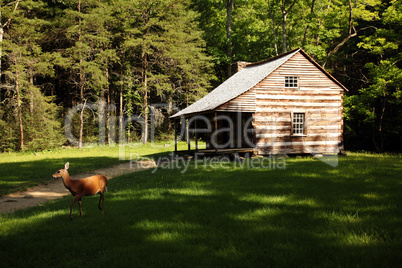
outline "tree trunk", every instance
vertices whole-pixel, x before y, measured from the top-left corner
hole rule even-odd
[[[110,124],[110,103],[111,105],[110,94],[109,78],[109,74],[108,63],[106,66],[106,91],[107,95],[106,116],[106,123],[107,139],[109,147],[111,146],[111,140],[110,129],[111,131]]]
[[[105,111],[108,110],[105,106],[107,106],[105,99],[105,92],[107,95],[107,87],[101,89],[100,92],[99,105],[98,103],[99,109],[98,115],[99,117],[99,145],[101,146],[105,146],[106,138],[106,130],[108,125],[107,121],[105,117],[109,117],[104,114],[108,113]],[[108,79],[107,74],[107,66],[105,72],[106,79]],[[101,54],[103,52],[102,48],[101,50]]]
[[[0,11],[0,82],[1,84],[2,68],[2,47],[4,34],[4,30],[3,25],[1,21],[1,9]]]
[[[84,112],[86,104],[86,99],[83,104],[82,102],[82,109],[80,113],[80,133],[79,148],[82,148],[83,144],[83,134],[84,122],[83,117],[84,119]]]
[[[372,140],[374,147],[377,153],[378,152],[379,154],[380,150],[380,149],[376,141],[375,132],[375,106],[373,106],[373,110],[372,115],[373,119],[372,124]]]
[[[122,141],[125,134],[124,135],[123,122],[123,93],[124,83],[123,68],[124,64],[122,64],[121,75],[120,89],[119,104],[119,142]],[[123,61],[124,63],[124,58]]]
[[[34,94],[33,90],[30,90],[31,99],[30,102],[30,113],[33,114],[34,110]],[[29,71],[30,79],[30,83],[33,87],[34,83],[34,80],[33,71],[31,67]]]
[[[188,85],[186,81],[185,80],[186,95],[186,107],[190,106],[189,105],[189,98]]]
[[[83,142],[83,126],[84,124],[83,115],[85,107],[85,105],[83,105],[82,108],[82,110],[80,114],[80,122],[79,139],[79,148],[82,148]]]
[[[378,128],[379,134],[379,138],[380,146],[379,144],[380,153],[383,153],[384,149],[384,141],[382,133],[382,128],[384,116],[385,115],[386,103],[387,102],[385,96],[384,97],[383,102],[383,106],[381,110],[380,120],[379,121],[379,130]]]
[[[2,45],[4,34],[4,28],[8,26],[8,25],[11,21],[12,17],[9,18],[7,22],[3,24],[2,22],[1,3],[0,4],[0,81],[1,83],[2,67]],[[20,1],[21,0],[17,0],[16,2],[15,0],[15,4],[13,12],[16,12],[17,9]]]
[[[148,48],[148,44],[145,44],[143,48],[142,55],[142,75],[143,97],[143,111],[144,117],[143,138],[143,144],[146,144],[148,140],[148,99],[147,68],[147,64],[148,56],[147,52]],[[144,22],[145,26],[144,41],[147,42],[146,40],[149,30],[147,23],[148,25],[148,14],[149,10],[144,13]]]
[[[287,30],[286,28],[287,14],[283,14],[282,28],[283,34],[283,39],[282,43],[283,47],[283,51],[281,52],[286,53],[287,51]]]
[[[168,108],[167,113],[169,118],[172,115],[173,111],[173,99],[171,95],[168,99]],[[172,128],[171,124],[171,120],[167,120],[168,124],[168,133],[170,133]]]
[[[106,133],[105,120],[105,89],[102,88],[100,91],[100,94],[98,106],[99,113],[98,111],[99,121],[99,144],[100,146],[104,146],[105,144]]]
[[[286,9],[285,2],[287,0],[282,0],[281,9],[282,17],[282,21],[283,39],[283,53],[286,53],[287,51],[287,17],[289,13],[294,6],[297,0],[294,0],[290,6]]]
[[[232,65],[231,67],[233,54],[232,35],[231,30],[232,32],[232,13],[234,5],[234,0],[224,0],[225,2],[226,9],[227,13],[226,25],[227,41],[227,54],[228,62],[227,71],[228,79],[232,74]]]
[[[143,143],[145,144],[147,143],[148,133],[148,110],[147,97],[148,99],[147,76],[146,72],[147,70],[147,55],[146,51],[143,51],[142,60],[142,73],[143,93],[143,108],[144,120],[144,124]]]
[[[310,12],[311,16],[308,24],[306,25],[305,29],[302,43],[302,47],[304,48],[307,42],[307,37],[310,26],[310,24],[312,20],[312,15],[314,14],[314,10],[315,0],[312,0]]]
[[[276,32],[275,17],[269,0],[268,1],[268,8],[269,14],[271,18],[272,22],[272,27],[274,39],[274,41],[275,54],[277,57],[278,53],[277,38]]]
[[[81,103],[85,102],[84,101],[84,85],[82,69],[82,62],[83,62],[82,58],[81,43],[80,42],[79,54],[79,79],[80,99]],[[82,110],[80,114],[80,121],[79,140],[79,148],[82,148],[83,140],[83,124],[84,126],[83,117],[83,112],[85,108],[85,103],[82,108]],[[78,42],[82,41],[81,40],[81,17],[79,17]],[[80,14],[81,10],[81,0],[79,0],[78,3],[78,11]]]
[[[19,84],[19,79],[18,64],[19,62],[16,55],[14,58],[15,68],[16,66],[15,75],[15,87],[17,95],[17,108],[18,116],[20,131],[20,150],[24,150],[24,134],[22,118],[21,105],[20,93]],[[20,56],[21,58],[21,53]]]

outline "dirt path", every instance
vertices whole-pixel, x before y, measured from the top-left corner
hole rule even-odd
[[[0,214],[4,214],[12,212],[16,210],[22,209],[38,205],[70,194],[70,193],[64,186],[61,180],[50,181],[47,185],[39,185],[22,192],[17,192],[0,197]],[[96,171],[79,174],[71,177],[73,179],[79,179],[98,174],[101,174],[105,176],[109,179],[148,168],[152,168],[156,166],[155,161],[139,161],[131,165],[130,163],[124,163],[113,167],[95,170]]]

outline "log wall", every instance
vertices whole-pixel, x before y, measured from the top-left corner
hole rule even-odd
[[[216,111],[231,112],[250,112],[254,113],[256,110],[256,97],[255,92],[257,92],[253,89],[251,89],[236,98],[221,106],[216,109]]]
[[[299,52],[272,73],[255,87],[256,107],[253,120],[253,125],[256,135],[256,146],[259,154],[283,154],[318,153],[339,153],[343,148],[343,119],[342,115],[343,105],[343,89],[306,58]],[[295,112],[305,113],[305,135],[292,135],[292,116]],[[298,88],[285,88],[285,76],[298,76]]]

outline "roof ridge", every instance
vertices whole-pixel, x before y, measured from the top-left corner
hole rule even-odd
[[[258,62],[247,64],[244,68],[258,65],[270,62],[271,61],[275,60],[288,55],[298,51],[299,50],[301,50],[301,48],[298,48],[278,55]]]

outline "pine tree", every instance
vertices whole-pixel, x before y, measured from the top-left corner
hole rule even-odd
[[[56,114],[45,107],[50,106],[51,99],[44,97],[35,81],[38,77],[43,78],[48,77],[53,75],[53,65],[49,60],[51,55],[47,53],[43,53],[40,44],[44,36],[43,30],[46,26],[47,22],[35,15],[47,8],[43,2],[39,1],[24,1],[19,4],[18,9],[14,9],[13,14],[13,23],[7,30],[4,37],[3,44],[6,59],[9,67],[4,71],[5,77],[5,81],[14,88],[14,94],[10,96],[15,97],[16,114],[19,131],[19,150],[25,150],[28,143],[28,149],[37,149],[36,137],[43,136],[43,132],[52,132],[54,138],[44,142],[38,147],[46,147],[53,143],[58,143],[61,139],[59,134],[61,129],[59,124],[55,121]],[[37,124],[40,119],[42,124]]]

